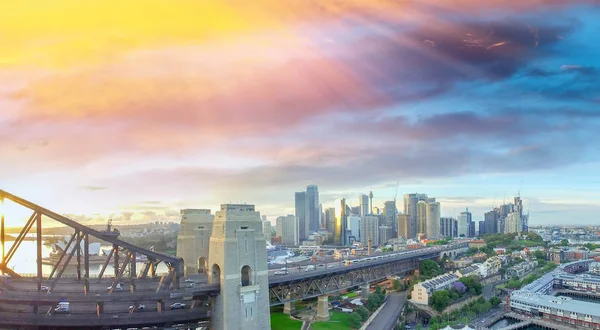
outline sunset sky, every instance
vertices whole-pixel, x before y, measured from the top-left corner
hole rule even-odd
[[[217,208],[222,202],[250,202],[271,219],[294,211],[294,192],[317,183],[324,205],[344,196],[355,206],[359,194],[374,190],[376,206],[394,197],[397,180],[399,201],[404,193],[418,192],[437,197],[442,205],[442,216],[453,216],[469,206],[478,222],[485,211],[520,192],[534,224],[599,224],[600,207],[600,43],[600,1],[596,0],[396,0],[252,0],[170,1],[164,0],[88,1],[19,0],[0,3],[0,188],[82,221],[100,221],[109,216],[123,223],[178,219],[179,208]],[[26,214],[11,209],[7,221],[15,226]]]

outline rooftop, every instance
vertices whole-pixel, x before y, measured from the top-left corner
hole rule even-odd
[[[575,300],[569,297],[559,296],[558,297],[534,293],[520,290],[521,291],[514,291],[511,295],[511,299],[517,298],[520,302],[529,302],[536,305],[548,308],[552,308],[570,312],[575,312],[579,314],[584,314],[596,317],[600,317],[600,310],[597,304],[583,301]]]

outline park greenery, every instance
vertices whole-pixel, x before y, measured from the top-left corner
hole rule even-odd
[[[426,280],[437,276],[443,274],[443,271],[439,265],[435,262],[431,260],[426,260],[422,262],[421,261],[420,270],[420,276],[421,280]]]
[[[483,287],[479,282],[477,276],[461,277],[450,289],[436,290],[429,299],[429,305],[437,311],[441,312],[447,307],[455,301],[465,297],[479,295],[482,293]]]
[[[463,306],[461,308],[445,314],[439,317],[434,317],[430,320],[428,329],[433,330],[438,330],[450,325],[461,323],[462,324],[469,324],[476,316],[487,312],[501,303],[500,299],[496,297],[493,297],[486,301],[483,297],[479,297],[478,299]]]

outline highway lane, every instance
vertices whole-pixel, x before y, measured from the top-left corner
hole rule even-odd
[[[393,329],[401,313],[403,307],[406,301],[407,292],[401,292],[399,293],[393,293],[388,295],[387,299],[386,304],[380,311],[374,319],[365,330],[389,330]]]

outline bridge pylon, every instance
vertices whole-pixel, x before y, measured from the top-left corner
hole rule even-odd
[[[246,330],[265,330],[270,329],[269,292],[268,274],[266,252],[266,243],[262,229],[262,223],[259,212],[255,211],[254,205],[240,204],[223,204],[220,211],[217,211],[213,222],[212,234],[210,238],[208,280],[211,284],[220,283],[220,295],[214,298],[211,316],[213,330],[241,329]]]

